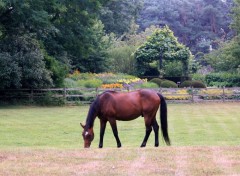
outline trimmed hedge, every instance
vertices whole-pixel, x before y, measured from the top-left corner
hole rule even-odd
[[[192,81],[192,87],[195,88],[206,88],[206,85],[201,81]]]
[[[179,86],[182,88],[186,87],[201,88],[206,88],[205,84],[201,81],[185,81]]]
[[[191,87],[192,85],[192,81],[187,80],[187,81],[182,82],[180,85],[181,88],[187,87]]]
[[[164,88],[178,88],[177,84],[175,82],[168,80],[164,80],[163,82],[162,80],[161,87]]]
[[[240,85],[240,75],[227,73],[211,73],[207,75],[206,76],[206,82],[208,86],[215,86],[220,87],[224,86],[229,87],[239,87]]]
[[[163,79],[158,78],[154,78],[149,81],[150,82],[156,83],[160,88],[162,82],[165,80]]]

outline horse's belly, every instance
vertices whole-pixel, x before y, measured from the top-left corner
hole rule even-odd
[[[125,111],[125,113],[121,112],[123,113],[119,113],[116,117],[116,120],[125,121],[130,121],[135,119],[142,115],[141,112],[130,113],[126,113]]]

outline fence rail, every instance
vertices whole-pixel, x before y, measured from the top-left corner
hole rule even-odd
[[[96,96],[107,90],[112,90],[124,92],[132,91],[135,89],[112,89],[90,88],[54,88],[50,89],[26,89],[0,90],[0,101],[8,101],[13,99],[18,100],[23,100],[33,102],[36,100],[43,98],[61,99],[66,103],[75,103],[77,102],[83,104],[90,103],[94,100]],[[152,89],[164,95],[168,102],[193,102],[191,103],[197,102],[220,101],[224,102],[227,101],[240,101],[240,87],[228,88],[223,87],[221,88],[206,88],[202,89],[192,88],[164,88]]]

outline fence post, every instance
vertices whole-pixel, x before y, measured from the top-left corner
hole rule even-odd
[[[192,103],[194,103],[194,91],[192,86],[191,87],[192,100]]]
[[[63,95],[65,102],[66,100],[66,87],[64,87],[63,90]]]
[[[96,98],[98,95],[98,86],[96,89]]]
[[[225,102],[225,86],[222,87],[223,93],[223,102]]]
[[[31,89],[30,100],[30,102],[33,102],[33,97],[34,97],[33,93],[33,89]]]
[[[160,87],[159,92],[160,90],[160,94],[162,94],[162,87]]]

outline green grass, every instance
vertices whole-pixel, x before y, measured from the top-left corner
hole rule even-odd
[[[14,107],[0,107],[0,148],[4,149],[24,147],[31,148],[51,148],[74,149],[83,148],[83,142],[81,134],[82,130],[79,124],[80,122],[84,122],[88,111],[89,106],[57,107]],[[240,112],[239,103],[210,103],[206,104],[168,104],[169,126],[169,133],[173,146],[236,146],[240,144],[240,132],[239,128],[240,120]],[[127,122],[118,122],[119,136],[123,147],[139,147],[143,139],[145,132],[144,121],[142,117],[141,117],[136,120]],[[104,139],[104,147],[110,148],[112,147],[116,147],[116,143],[109,125],[108,123]],[[99,120],[96,119],[94,128],[95,134],[95,138],[92,144],[91,148],[97,148],[99,140]],[[152,132],[146,147],[154,145],[154,136]],[[166,146],[163,142],[160,137],[160,146]],[[157,117],[159,123],[159,114]]]

